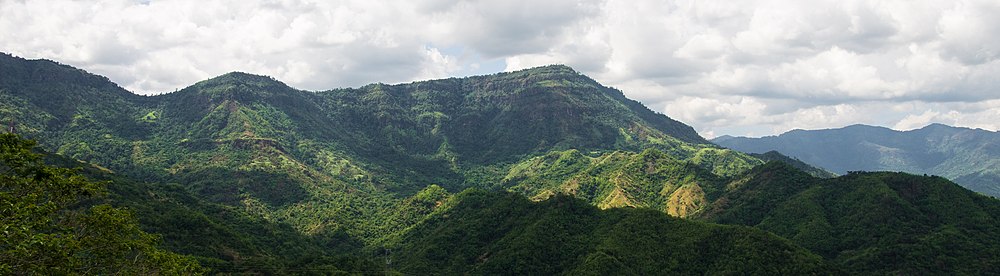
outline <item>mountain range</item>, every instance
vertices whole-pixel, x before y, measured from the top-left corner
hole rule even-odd
[[[718,146],[700,137],[693,128],[648,108],[566,66],[556,65],[490,75],[315,91],[300,91],[269,77],[236,72],[209,79],[172,93],[155,96],[136,96],[103,77],[52,61],[23,59],[4,54],[0,58],[0,119],[13,124],[20,136],[37,140],[53,165],[79,168],[90,179],[109,181],[107,203],[135,211],[144,230],[161,235],[166,249],[190,255],[215,273],[508,274],[577,274],[736,273],[805,274],[962,272],[995,274],[1000,253],[1000,201],[970,192],[943,178],[895,173],[858,172],[839,177],[778,153],[751,155]]]
[[[995,197],[1000,197],[1000,132],[949,126],[940,124],[932,124],[922,128],[908,131],[898,131],[882,127],[855,125],[837,129],[813,130],[794,130],[780,135],[755,138],[724,136],[713,139],[714,143],[733,149],[750,153],[763,153],[769,151],[776,151],[839,174],[844,174],[850,171],[896,171],[943,176],[971,190]]]

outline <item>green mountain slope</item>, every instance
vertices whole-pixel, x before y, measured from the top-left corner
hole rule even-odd
[[[515,164],[500,182],[504,188],[537,199],[543,199],[556,194],[569,194],[585,200],[601,208],[626,207],[639,207],[656,209],[675,216],[685,217],[700,211],[722,193],[727,175],[720,175],[699,166],[693,160],[681,160],[654,147],[638,153],[623,151],[600,154],[586,155],[576,150],[556,151]],[[718,151],[710,154],[732,155],[737,156],[723,156],[722,160],[731,160],[727,165],[737,168],[729,172],[739,172],[760,163],[739,163],[748,159],[733,151]]]
[[[45,154],[45,163],[62,168],[74,168],[89,179],[107,183],[109,196],[89,201],[85,205],[108,204],[126,209],[135,214],[144,230],[161,235],[165,246],[171,250],[193,256],[213,273],[245,272],[276,273],[293,271],[330,273],[360,271],[380,271],[384,268],[371,260],[354,257],[360,254],[364,244],[341,231],[312,235],[304,234],[288,224],[275,222],[239,208],[206,201],[187,191],[182,185],[174,184],[146,183],[113,173],[103,168],[54,154]],[[410,216],[430,213],[430,208],[420,209],[411,207],[405,213]],[[409,200],[401,203],[398,207],[409,207]],[[388,213],[389,218],[397,217]]]
[[[825,272],[828,263],[856,273],[992,272],[996,229],[981,223],[995,223],[997,201],[968,193],[942,179],[891,174],[856,174],[823,180],[787,166],[763,165],[763,160],[786,160],[805,170],[809,165],[773,153],[755,157],[708,143],[689,127],[657,113],[564,66],[548,66],[500,74],[313,92],[294,89],[272,78],[243,73],[229,73],[165,95],[135,96],[103,78],[57,63],[0,55],[0,121],[15,121],[19,133],[37,139],[45,150],[95,165],[95,177],[112,180],[110,203],[135,210],[145,230],[162,234],[169,249],[195,256],[214,271],[257,274],[361,272],[446,273],[495,274],[505,267],[523,267],[525,273],[602,273],[604,268],[633,274],[733,272],[790,273]],[[753,227],[777,233],[781,238],[742,226],[722,226],[669,217],[662,214]],[[990,174],[967,174],[971,177],[990,179]]]
[[[764,153],[751,153],[750,155],[766,162],[775,161],[779,161],[790,165],[815,177],[824,178],[830,178],[835,177],[838,175],[824,169],[813,166],[795,158],[784,155],[776,151],[769,151]]]
[[[457,195],[442,208],[402,237],[401,247],[392,256],[400,271],[407,274],[544,275],[566,274],[579,275],[728,274],[817,274],[831,271],[819,257],[770,234],[750,228],[699,223],[670,217],[656,211],[631,208],[600,210],[582,201],[566,196],[557,196],[541,202],[531,202],[519,195],[471,190]]]
[[[901,171],[910,173],[939,175],[950,179],[968,189],[997,197],[1000,193],[1000,133],[976,129],[954,127],[938,124],[932,124],[920,129],[908,131],[895,131],[887,128],[859,125],[854,125],[839,129],[817,130],[795,130],[776,136],[757,138],[731,137],[727,136],[717,138],[712,141],[726,147],[749,153],[762,153],[774,150],[840,174],[850,171]]]
[[[746,176],[728,185],[726,193],[698,217],[716,223],[748,225],[777,234],[805,247],[854,273],[902,274],[949,273],[969,274],[996,273],[1000,256],[1000,201],[967,190],[943,178],[884,172],[874,173],[860,172],[830,179],[815,178],[786,164],[774,162],[756,168]]]
[[[160,274],[189,275],[204,274],[204,269],[193,258],[160,248],[160,238],[141,230],[134,214],[128,210],[105,204],[93,203],[106,198],[105,183],[92,181],[82,176],[76,170],[51,166],[43,163],[43,156],[35,152],[35,142],[23,139],[13,134],[3,132],[0,136],[0,207],[0,267],[0,275],[21,275],[132,274],[156,275]]]
[[[3,54],[4,71],[24,72],[17,76],[11,75],[0,84],[4,96],[16,103],[2,109],[4,119],[16,120],[22,134],[44,136],[43,143],[67,155],[118,168],[133,167],[157,167],[152,173],[164,173],[160,169],[185,166],[181,157],[194,152],[204,152],[223,145],[272,147],[316,168],[317,155],[331,155],[341,161],[363,162],[371,171],[393,170],[393,182],[405,181],[440,182],[446,186],[461,185],[464,181],[461,170],[477,166],[508,162],[554,150],[639,150],[651,146],[660,147],[683,158],[692,158],[699,149],[714,148],[690,127],[647,109],[637,102],[625,98],[620,91],[605,87],[565,66],[551,66],[495,75],[428,81],[396,85],[373,84],[360,88],[313,92],[295,90],[271,78],[240,73],[231,73],[204,81],[174,93],[150,97],[132,95],[101,77],[49,61],[29,61]],[[404,190],[415,191],[424,185],[418,185]],[[79,78],[88,79],[82,88]]]
[[[240,207],[249,212],[291,224],[303,232],[344,230],[370,243],[385,234],[380,229],[401,227],[397,225],[376,225],[381,208],[434,183],[454,192],[470,187],[498,187],[514,165],[555,150],[578,150],[589,152],[637,151],[654,147],[683,162],[690,162],[721,176],[745,171],[760,161],[707,143],[687,126],[645,108],[611,88],[607,88],[565,66],[550,66],[494,75],[390,85],[376,84],[358,88],[313,92],[296,90],[271,78],[242,73],[229,73],[168,94],[148,97],[132,95],[103,78],[49,61],[29,61],[3,54],[0,60],[6,71],[18,72],[18,76],[1,79],[0,94],[12,103],[0,108],[0,116],[16,120],[20,133],[38,139],[45,148],[56,153],[101,165],[121,174],[161,183],[177,183],[210,202]]]

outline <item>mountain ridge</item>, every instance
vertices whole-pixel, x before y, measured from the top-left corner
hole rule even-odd
[[[55,100],[78,91],[64,91],[50,87],[76,87],[74,78],[60,79],[61,74],[78,74],[81,70],[47,61],[28,61],[7,56],[0,63],[25,63],[47,69],[49,82],[9,82],[0,87],[0,96],[12,99],[0,109],[1,118],[15,118],[26,136],[38,139],[45,150],[100,165],[129,176],[155,182],[178,183],[209,202],[251,208],[272,217],[303,222],[297,227],[343,229],[354,229],[353,236],[369,233],[354,226],[365,222],[344,216],[355,216],[347,205],[372,206],[416,193],[432,183],[454,192],[471,187],[507,188],[502,180],[515,164],[553,151],[576,150],[600,155],[622,150],[635,152],[652,146],[683,162],[691,162],[714,173],[734,174],[760,162],[752,157],[721,149],[700,137],[692,128],[624,97],[620,90],[608,88],[566,66],[554,65],[482,76],[434,80],[391,85],[379,84],[312,92],[295,89],[271,77],[239,72],[227,73],[173,92],[154,96],[133,95],[103,78],[103,89],[86,90],[108,96],[110,100],[95,101]],[[311,207],[332,197],[340,198],[338,203],[320,204],[334,209],[325,211]],[[48,98],[21,97],[23,91],[39,91]],[[331,221],[317,226],[307,222]]]
[[[740,151],[758,153],[774,150],[840,174],[850,171],[900,171],[919,174],[941,175],[975,191],[1000,197],[1000,183],[996,182],[1000,172],[1000,132],[944,125],[934,123],[918,129],[899,131],[877,126],[853,125],[836,129],[790,131],[780,135],[757,138],[733,137],[720,137],[713,140],[717,144]]]
[[[765,271],[790,256],[800,261],[785,263],[787,270],[837,274],[842,266],[853,273],[917,273],[907,266],[936,271],[924,264],[944,264],[942,271],[989,272],[1000,251],[993,241],[1000,231],[991,225],[1000,217],[1000,203],[970,192],[942,178],[890,173],[855,173],[827,179],[815,178],[799,169],[825,174],[793,158],[775,153],[753,156],[707,143],[691,127],[656,112],[564,66],[552,66],[491,75],[313,91],[296,90],[270,77],[241,73],[224,74],[172,93],[156,96],[114,96],[123,90],[110,82],[77,83],[74,69],[40,62],[47,75],[44,82],[0,81],[0,119],[13,118],[47,151],[113,170],[121,179],[111,188],[120,204],[133,207],[145,220],[140,223],[170,239],[166,244],[181,253],[192,254],[218,272],[248,273],[373,271],[413,273],[440,271],[471,274],[493,272],[524,262],[524,272],[605,272],[611,269],[642,274],[669,271],[697,273]],[[101,94],[107,98],[78,100],[64,95]],[[400,268],[382,260],[404,260]],[[906,255],[906,263],[892,258]]]
[[[931,177],[892,172],[853,172],[843,176],[827,179],[815,178],[787,164],[771,162],[755,168],[741,179],[732,183],[730,192],[712,203],[709,209],[699,215],[701,219],[717,223],[755,226],[789,239],[834,263],[842,265],[849,274],[967,274],[996,273],[1000,249],[983,245],[998,244],[1000,213],[1000,201],[965,189],[941,177]]]

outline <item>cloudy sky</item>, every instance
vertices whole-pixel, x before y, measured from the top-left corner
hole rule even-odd
[[[299,89],[314,90],[358,86],[374,82],[394,83],[513,70],[549,64],[565,64],[640,101],[652,109],[694,126],[703,136],[736,135],[771,135],[797,128],[816,129],[863,123],[907,130],[935,122],[994,130],[1000,129],[1000,1],[911,1],[735,1],[727,0],[661,1],[611,0],[607,1],[535,0],[467,1],[448,0],[402,1],[95,1],[0,0],[0,51],[22,57],[51,59],[106,76],[137,94],[165,93],[232,70],[273,76]]]

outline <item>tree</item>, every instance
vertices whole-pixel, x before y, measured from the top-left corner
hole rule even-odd
[[[157,248],[159,237],[141,230],[134,215],[127,210],[105,204],[88,206],[89,199],[98,199],[106,193],[103,183],[89,181],[72,169],[51,167],[43,164],[41,155],[32,152],[36,142],[7,133],[0,135],[0,274],[200,274],[205,271],[193,258]]]

